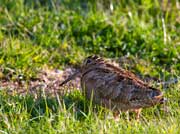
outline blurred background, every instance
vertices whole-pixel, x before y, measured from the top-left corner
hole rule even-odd
[[[44,66],[55,68],[63,68],[68,65],[75,66],[79,66],[85,57],[92,54],[97,54],[104,57],[115,59],[124,67],[140,74],[150,74],[151,76],[164,77],[171,75],[179,75],[180,65],[180,2],[177,0],[115,0],[91,0],[89,1],[83,0],[5,0],[0,0],[0,55],[1,73],[7,74],[8,70],[13,70],[17,75],[21,74],[27,77],[33,77],[36,75],[36,71],[40,69]]]

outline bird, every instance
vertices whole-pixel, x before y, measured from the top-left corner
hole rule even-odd
[[[162,91],[151,86],[147,83],[140,79],[133,73],[118,66],[111,63],[103,58],[96,55],[91,55],[84,59],[84,60],[79,71],[70,76],[70,77],[60,84],[60,86],[64,85],[64,84],[78,76],[80,76],[81,82],[81,90],[87,99],[93,101],[93,103],[98,104],[104,107],[113,111],[114,118],[115,120],[120,117],[119,116],[120,112],[134,111],[136,114],[136,119],[139,120],[142,108],[146,108],[154,106],[157,104],[161,104],[164,103],[164,99]]]

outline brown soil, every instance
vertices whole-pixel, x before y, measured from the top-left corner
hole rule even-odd
[[[75,68],[69,67],[64,70],[52,69],[44,68],[37,76],[37,78],[32,80],[26,81],[20,80],[22,81],[13,81],[5,79],[1,79],[0,82],[0,87],[1,91],[2,89],[6,90],[10,93],[16,93],[25,94],[30,93],[34,94],[41,91],[45,91],[47,93],[53,93],[57,92],[63,95],[73,90],[79,90],[80,88],[80,78],[78,77],[73,80],[72,80],[63,86],[59,86],[60,83],[66,79],[71,75],[77,71]]]

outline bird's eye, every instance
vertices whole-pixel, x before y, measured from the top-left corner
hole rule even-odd
[[[87,59],[86,64],[88,64],[92,61],[90,59]]]

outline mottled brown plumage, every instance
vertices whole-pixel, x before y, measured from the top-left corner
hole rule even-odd
[[[78,74],[82,75],[81,76],[81,83],[82,91],[88,99],[92,99],[94,103],[99,104],[114,111],[115,115],[121,111],[125,111],[132,110],[136,112],[137,114],[137,118],[139,118],[140,109],[153,106],[159,103],[163,102],[163,95],[161,91],[150,86],[138,78],[132,73],[112,64],[97,56],[88,56],[84,61],[81,68],[80,72],[77,73],[72,76],[64,82],[60,85],[62,85],[67,82],[73,78]]]

